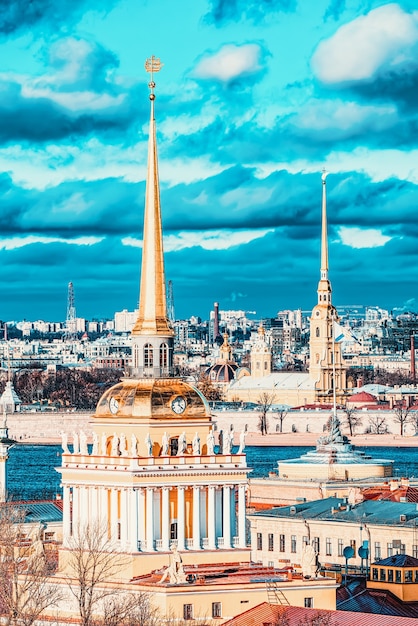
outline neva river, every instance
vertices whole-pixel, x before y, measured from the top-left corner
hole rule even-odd
[[[52,498],[61,493],[60,482],[60,476],[54,469],[61,464],[61,445],[24,445],[18,444],[9,451],[10,458],[7,465],[8,487],[10,496],[14,499],[22,499],[27,500]],[[313,448],[305,447],[254,447],[248,446],[246,450],[248,467],[254,468],[249,477],[260,477],[267,476],[269,472],[276,469],[278,460],[296,458]],[[365,451],[372,457],[393,460],[395,469],[394,474],[398,476],[418,477],[418,448],[382,448],[357,448]]]

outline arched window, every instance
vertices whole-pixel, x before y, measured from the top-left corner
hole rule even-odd
[[[162,343],[160,347],[160,367],[164,369],[168,368],[168,346],[166,343]]]
[[[153,367],[153,349],[152,345],[148,343],[149,344],[145,344],[144,349],[144,367],[149,368],[149,367]]]
[[[135,368],[137,368],[139,365],[139,349],[138,345],[135,345],[134,348],[133,363]]]
[[[317,326],[315,331],[316,337],[320,337],[320,328],[318,327]]]
[[[317,353],[315,356],[316,364],[319,364],[320,359],[320,355]]]

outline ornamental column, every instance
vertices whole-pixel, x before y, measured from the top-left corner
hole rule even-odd
[[[170,525],[169,502],[169,487],[163,487],[161,491],[162,491],[162,514],[161,527],[162,535],[161,533],[162,543],[162,551],[169,551],[169,533]]]
[[[130,519],[129,530],[128,544],[130,551],[134,552],[138,552],[138,514],[137,491],[133,490],[128,492],[129,504],[128,510]]]
[[[216,537],[215,530],[216,526],[215,511],[215,486],[210,485],[208,488],[208,519],[207,523],[208,531],[208,549],[212,550],[216,549]]]
[[[223,490],[223,533],[224,545],[223,547],[227,549],[231,548],[231,522],[230,515],[231,511],[230,502],[231,498],[229,485],[224,485]]]
[[[177,516],[178,520],[177,525],[178,551],[185,551],[185,496],[184,487],[177,487]]]
[[[146,491],[146,549],[148,553],[154,551],[154,526],[153,489],[147,486]]]
[[[146,536],[146,530],[145,532],[146,524],[146,514],[145,491],[143,488],[140,488],[138,492],[138,499],[137,503],[138,511],[138,532],[139,540],[141,543],[141,549],[143,552],[145,548]]]
[[[128,527],[130,522],[129,518],[128,507],[128,494],[126,489],[121,489],[121,514],[120,518],[121,532],[121,546],[124,551],[127,547],[129,534]]]
[[[71,536],[71,517],[70,494],[70,487],[65,485],[63,487],[63,542],[65,546],[69,540]]]
[[[111,537],[113,541],[120,541],[119,526],[118,503],[118,490],[114,488],[111,491],[110,513],[111,531]]]
[[[200,532],[200,486],[194,486],[193,489],[193,549],[198,551],[201,547]]]
[[[238,524],[239,548],[246,548],[246,485],[239,485],[238,490]]]

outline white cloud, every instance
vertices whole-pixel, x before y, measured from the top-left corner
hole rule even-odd
[[[384,246],[387,242],[391,240],[391,237],[384,235],[379,229],[363,229],[356,227],[340,227],[338,233],[340,237],[341,243],[355,249],[372,248]]]
[[[88,236],[72,239],[68,239],[52,237],[47,237],[35,236],[29,235],[31,236],[6,238],[0,240],[0,250],[11,250],[24,247],[28,245],[42,243],[40,244],[61,243],[75,245],[85,245],[90,246],[101,242],[105,238],[101,237]]]
[[[412,51],[408,49],[418,42],[418,12],[410,14],[403,11],[398,4],[388,4],[370,11],[367,15],[359,17],[340,27],[333,36],[319,44],[312,58],[312,67],[318,78],[325,83],[332,83],[357,80],[362,80],[370,78],[385,64],[395,66],[407,57],[414,59]]]
[[[261,230],[243,230],[237,231],[225,230],[203,231],[184,231],[171,235],[164,236],[164,249],[166,252],[177,251],[184,249],[195,247],[200,247],[206,250],[225,250],[235,246],[242,245],[263,237],[275,229],[265,229]],[[122,244],[127,246],[142,247],[142,241],[131,237],[122,238]]]
[[[214,54],[205,57],[199,61],[194,71],[194,76],[199,78],[208,79],[214,79],[226,82],[236,78],[241,75],[254,73],[260,69],[260,60],[261,50],[259,45],[255,44],[246,44],[239,46],[231,44],[227,44]]]

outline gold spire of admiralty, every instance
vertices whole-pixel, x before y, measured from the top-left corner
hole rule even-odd
[[[132,331],[133,341],[133,372],[141,375],[156,376],[166,375],[171,371],[172,349],[170,340],[174,334],[169,322],[167,314],[163,244],[156,136],[156,128],[154,108],[155,99],[154,88],[155,90],[154,73],[160,71],[162,65],[159,59],[153,56],[145,62],[145,70],[151,74],[149,85],[151,110],[150,119],[145,203],[140,291],[139,312],[137,320]],[[158,356],[162,349],[164,353],[170,353],[169,358]]]
[[[327,221],[326,196],[326,178],[328,173],[323,168],[322,177],[322,221],[321,244],[321,258],[320,279],[318,287],[318,294],[319,298],[318,302],[331,304],[331,294],[332,290],[328,275],[329,271],[328,252]]]

